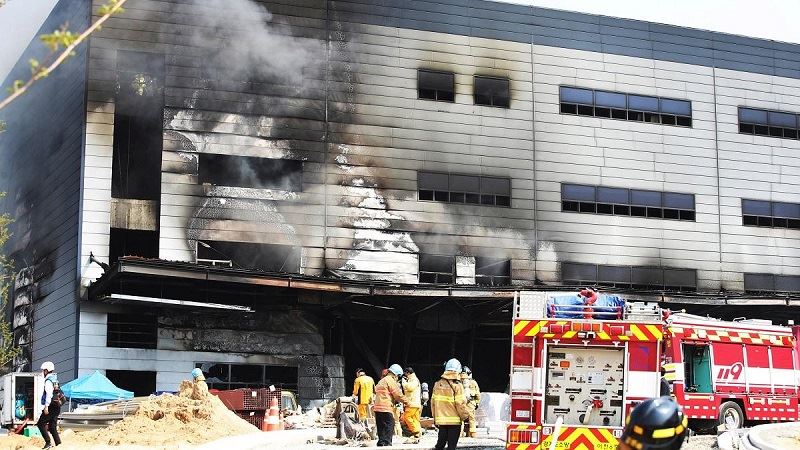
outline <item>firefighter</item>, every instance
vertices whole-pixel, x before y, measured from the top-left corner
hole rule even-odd
[[[389,367],[388,372],[378,383],[375,388],[375,401],[373,409],[375,416],[378,438],[377,446],[390,446],[392,443],[392,438],[395,428],[395,420],[394,415],[395,407],[395,403],[403,403],[404,406],[408,407],[408,401],[402,392],[397,379],[403,374],[403,369],[397,363]]]
[[[431,398],[431,408],[435,423],[438,428],[438,439],[434,450],[444,450],[446,444],[448,450],[455,450],[458,442],[463,421],[469,418],[463,386],[460,381],[461,363],[456,359],[450,359],[445,365],[444,371],[440,378],[434,385]]]
[[[401,385],[404,393],[409,402],[408,406],[404,409],[401,419],[411,436],[418,438],[422,436],[420,421],[420,415],[422,406],[421,391],[420,392],[421,385],[412,367],[408,367],[404,369],[404,373]]]
[[[208,386],[205,380],[206,380],[205,376],[200,368],[194,368],[191,372],[192,379],[193,383],[193,390],[191,396],[192,398],[197,399],[207,398],[209,394]]]
[[[353,394],[358,407],[359,416],[360,420],[365,420],[368,416],[368,405],[372,402],[374,395],[375,382],[373,378],[365,374],[364,369],[360,368],[356,370],[356,377],[354,381]]]
[[[618,449],[623,450],[677,450],[681,447],[687,432],[688,419],[683,413],[676,402],[671,397],[661,397],[646,400],[635,407],[626,420],[626,425],[621,436]]]
[[[464,425],[464,436],[473,438],[477,436],[476,427],[476,411],[480,403],[481,395],[479,385],[472,377],[472,373],[469,367],[464,366],[461,375],[461,380],[464,387],[465,397],[469,416],[468,420]]]

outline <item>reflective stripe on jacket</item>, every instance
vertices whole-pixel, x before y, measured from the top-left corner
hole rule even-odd
[[[478,384],[473,378],[468,378],[462,381],[466,387],[467,386],[471,397],[466,399],[468,404],[471,404],[472,407],[476,407],[480,405],[481,394],[480,389]]]
[[[358,396],[358,404],[369,404],[372,400],[374,392],[375,384],[373,379],[365,374],[355,379],[354,383],[353,394],[354,396]]]
[[[457,373],[453,371],[445,371],[440,380],[434,384],[431,399],[431,407],[434,419],[436,425],[459,425],[470,416],[466,406],[466,401],[462,384]]]
[[[416,408],[422,408],[421,397],[420,382],[414,373],[407,375],[401,382],[403,390],[410,406]]]
[[[404,396],[398,383],[397,376],[392,373],[390,373],[379,381],[375,388],[375,401],[373,409],[374,412],[383,412],[394,413],[394,403],[401,402],[407,405],[407,401]]]

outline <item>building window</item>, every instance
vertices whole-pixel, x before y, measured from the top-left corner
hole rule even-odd
[[[134,230],[118,228],[111,228],[109,239],[109,261],[112,265],[117,262],[120,257],[129,256],[136,256],[144,258],[158,258],[159,254],[159,236],[158,231],[154,231]]]
[[[287,245],[203,240],[198,240],[197,245],[197,263],[205,265],[234,267],[234,268],[258,270],[268,272],[300,273],[300,248]]]
[[[511,179],[505,178],[431,172],[418,171],[418,188],[419,200],[426,201],[435,201],[452,203],[510,207]]]
[[[235,364],[208,362],[199,362],[194,365],[203,371],[208,386],[213,389],[226,390],[242,388],[250,388],[257,389],[271,386],[297,392],[298,382],[298,368],[294,366],[286,366],[251,364]]]
[[[279,159],[199,153],[199,182],[222,186],[269,189],[298,192],[302,190],[302,162],[295,160]]]
[[[622,288],[656,290],[695,291],[697,286],[696,273],[695,269],[685,269],[638,266],[619,266],[564,262],[561,266],[562,282],[567,285],[597,285]]]
[[[757,273],[744,273],[744,288],[746,292],[753,293],[768,292],[772,293],[776,292],[795,293],[800,291],[800,276],[794,275],[780,275]]]
[[[588,89],[561,86],[559,90],[560,96],[560,113],[600,117],[687,127],[692,127],[692,109],[690,101]]]
[[[790,139],[798,139],[800,125],[800,121],[797,114],[793,113],[755,109],[740,107],[738,108],[739,128],[739,133],[783,138]]]
[[[507,286],[511,284],[511,263],[509,259],[505,259],[482,257],[475,257],[475,281],[477,285],[486,286]]]
[[[454,102],[454,73],[425,70],[418,70],[418,98],[425,99],[448,102]]]
[[[163,125],[165,62],[163,55],[119,50],[117,54],[117,91],[115,97],[112,169],[112,198],[152,200],[159,200],[160,194],[162,149],[163,145]]]
[[[800,204],[796,203],[778,202],[742,199],[742,217],[743,225],[748,226],[779,228],[800,229]]]
[[[504,78],[498,78],[479,76],[474,76],[474,100],[475,104],[480,105],[492,106],[505,108],[509,107],[510,92],[509,87],[509,80]]]
[[[132,391],[136,397],[146,397],[156,393],[156,372],[152,371],[122,370],[113,370],[107,369],[105,375],[114,385],[122,389]]]
[[[153,315],[141,314],[121,314],[111,313],[107,315],[107,347],[122,348],[130,348],[153,349],[157,348],[157,340],[158,334],[157,317]]]
[[[455,256],[439,255],[419,254],[419,283],[447,284],[451,284],[454,282]]]
[[[561,187],[562,211],[614,215],[693,221],[695,220],[695,199],[693,194],[653,191],[562,183]]]

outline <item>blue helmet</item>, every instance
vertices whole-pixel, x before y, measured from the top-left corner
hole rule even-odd
[[[458,373],[460,373],[462,369],[462,365],[461,364],[457,359],[453,358],[453,359],[448,360],[445,365],[445,371],[454,371]]]
[[[203,377],[203,373],[201,369],[199,368],[194,368],[191,372],[191,376],[196,379],[199,378]]]
[[[399,377],[403,374],[403,370],[401,366],[397,364],[393,364],[393,365],[389,367],[389,371]]]

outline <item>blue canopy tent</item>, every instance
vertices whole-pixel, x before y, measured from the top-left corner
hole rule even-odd
[[[124,399],[129,399],[133,397],[133,392],[121,389],[115,386],[111,381],[98,371],[94,373],[82,376],[61,386],[61,389],[67,398],[79,400],[94,400],[96,401]]]

